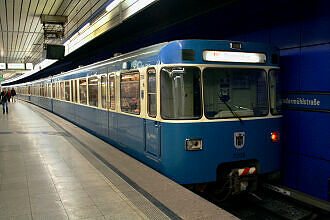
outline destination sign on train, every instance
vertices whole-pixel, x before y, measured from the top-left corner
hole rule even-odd
[[[206,61],[226,62],[231,62],[250,63],[266,63],[266,55],[261,53],[254,53],[242,52],[222,51],[212,51],[206,50],[208,51],[203,51],[203,59]]]

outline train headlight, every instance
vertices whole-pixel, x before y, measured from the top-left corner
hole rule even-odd
[[[280,138],[280,133],[278,132],[275,132],[271,133],[271,138],[272,142],[279,142]]]
[[[193,151],[198,150],[202,150],[202,139],[186,139],[185,144],[185,146],[186,150]]]

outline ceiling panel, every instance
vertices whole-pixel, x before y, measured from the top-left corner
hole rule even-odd
[[[20,17],[19,21],[20,19],[19,28],[19,32],[23,32],[24,30],[27,19],[29,9],[30,1],[28,0],[23,0],[22,5],[23,6],[19,9],[20,8],[15,8],[16,10],[15,9],[16,13],[17,14],[15,15]]]
[[[0,0],[0,63],[17,62],[31,62],[35,65],[42,61],[43,43],[59,44],[63,43],[61,39],[44,40],[43,29],[43,25],[41,24],[40,15],[57,15],[68,16],[68,21],[65,25],[65,32],[64,39],[71,35],[73,33],[95,12],[108,0]],[[4,74],[4,78],[15,76],[15,71],[9,71],[5,70],[0,72],[0,74]],[[134,2],[138,2],[138,0],[126,0],[124,4],[126,8],[127,3],[133,4]],[[117,18],[113,18],[109,23],[113,24],[115,19],[117,25]],[[112,26],[110,25],[102,27],[102,30]]]

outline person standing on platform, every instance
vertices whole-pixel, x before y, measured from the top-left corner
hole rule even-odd
[[[14,88],[12,88],[10,93],[12,98],[12,102],[16,102],[15,95],[16,97],[16,92]]]
[[[5,90],[7,89],[5,87],[1,93],[1,100],[3,107],[3,114],[7,113],[8,115],[8,102],[10,95],[9,96],[9,91]]]
[[[10,93],[10,89],[8,89],[8,92],[7,92],[9,96],[8,101],[9,103],[10,101],[10,97],[11,97]]]

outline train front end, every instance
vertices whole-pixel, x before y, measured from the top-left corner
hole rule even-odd
[[[282,150],[281,141],[281,106],[279,81],[278,52],[275,48],[269,49],[259,45],[239,44],[240,49],[232,48],[232,43],[223,41],[220,45],[215,43],[203,45],[194,51],[195,59],[180,65],[164,65],[160,70],[160,104],[162,121],[161,126],[161,158],[165,174],[179,183],[184,184],[208,183],[212,182],[221,183],[222,187],[230,188],[232,193],[243,191],[255,188],[258,177],[267,175],[272,176],[280,171]],[[188,45],[180,45],[184,47]]]

